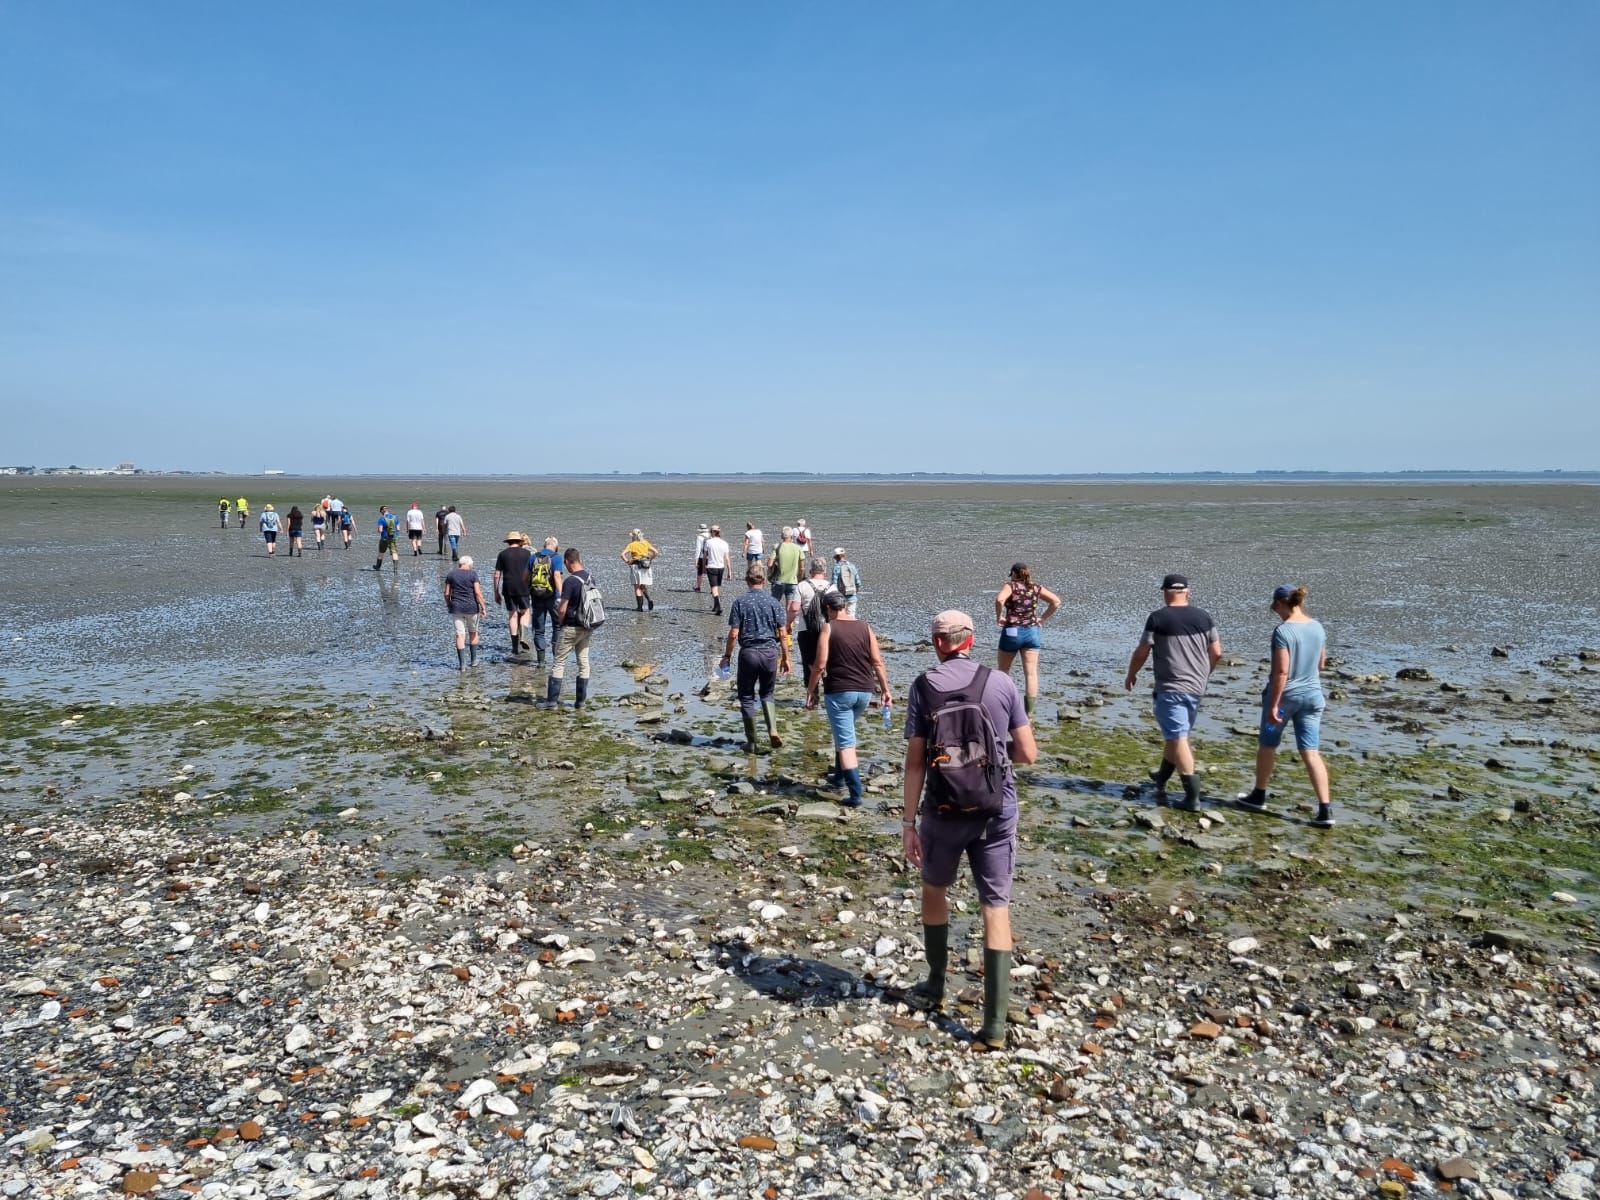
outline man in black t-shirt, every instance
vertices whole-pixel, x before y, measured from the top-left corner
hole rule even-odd
[[[531,647],[525,636],[531,612],[532,603],[530,572],[532,555],[529,546],[530,539],[518,531],[512,530],[504,538],[505,548],[497,556],[494,572],[494,592],[496,603],[504,606],[507,612],[512,656],[527,653]]]
[[[446,521],[450,512],[447,506],[441,505],[434,515],[435,519],[438,542],[438,556],[443,555],[446,532]]]

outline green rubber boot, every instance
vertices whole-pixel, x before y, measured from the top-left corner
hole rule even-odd
[[[924,924],[925,949],[929,967],[927,979],[909,989],[906,1000],[908,1006],[921,1011],[936,1011],[942,1008],[945,997],[945,984],[948,959],[948,924],[934,925]]]
[[[763,701],[762,709],[770,744],[773,749],[782,747],[783,743],[778,731],[776,705],[770,701]]]
[[[1009,974],[1013,954],[1008,950],[994,950],[986,948],[984,954],[985,969],[984,982],[984,1020],[977,1039],[987,1048],[996,1050],[1005,1048],[1007,1033],[1006,1028],[1009,997]]]

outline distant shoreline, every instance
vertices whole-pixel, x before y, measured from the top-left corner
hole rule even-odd
[[[1405,483],[1600,483],[1600,471],[1409,470],[1392,472],[1263,470],[1252,472],[1191,472],[1020,474],[921,472],[879,473],[751,472],[712,473],[676,472],[607,473],[603,472],[531,474],[515,473],[357,473],[335,474],[285,472],[240,474],[218,471],[165,470],[115,471],[44,470],[0,474],[0,480],[81,479],[159,479],[283,481],[336,479],[540,483],[742,483],[959,484],[1094,484]]]

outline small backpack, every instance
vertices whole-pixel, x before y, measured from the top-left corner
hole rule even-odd
[[[917,678],[912,688],[920,690],[920,707],[927,715],[927,770],[924,792],[932,809],[940,816],[988,820],[1003,812],[1003,774],[1009,764],[1002,740],[998,737],[982,701],[991,670],[981,665],[965,688],[943,692],[928,681],[926,674]]]
[[[552,556],[543,553],[533,555],[530,576],[530,586],[533,594],[542,598],[551,596],[554,592]]]
[[[840,565],[839,576],[839,587],[841,594],[848,598],[857,594],[859,587],[859,575],[854,564],[847,561]]]
[[[603,601],[603,594],[588,571],[578,576],[581,586],[577,621],[582,628],[590,630],[597,629],[605,623],[606,616]]]
[[[811,589],[811,596],[801,612],[805,625],[805,632],[818,635],[827,623],[824,608],[824,599],[827,593],[832,590],[831,585],[825,584],[819,585],[812,581],[807,581],[806,585]]]

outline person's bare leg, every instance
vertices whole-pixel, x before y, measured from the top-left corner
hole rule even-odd
[[[1016,657],[1016,651],[998,651],[997,658],[997,668],[1001,673],[1009,675],[1011,669]]]
[[[1192,775],[1194,771],[1194,759],[1189,739],[1185,737],[1180,739],[1168,740],[1164,743],[1163,757],[1174,764],[1180,775]]]
[[[1319,805],[1328,805],[1330,801],[1330,788],[1328,771],[1319,750],[1309,749],[1300,752],[1311,785]]]
[[[1275,771],[1276,749],[1268,746],[1259,746],[1256,754],[1255,777],[1254,787],[1257,791],[1266,792]],[[1311,763],[1307,759],[1307,767],[1309,773]]]
[[[928,925],[947,925],[949,920],[949,908],[946,888],[923,884],[921,900],[923,924]]]
[[[1009,906],[983,906],[981,910],[986,949],[1008,951],[1013,947],[1011,926],[1009,918]]]
[[[1039,691],[1039,650],[1025,649],[1021,651],[1024,677],[1024,699],[1025,711],[1031,720]]]

